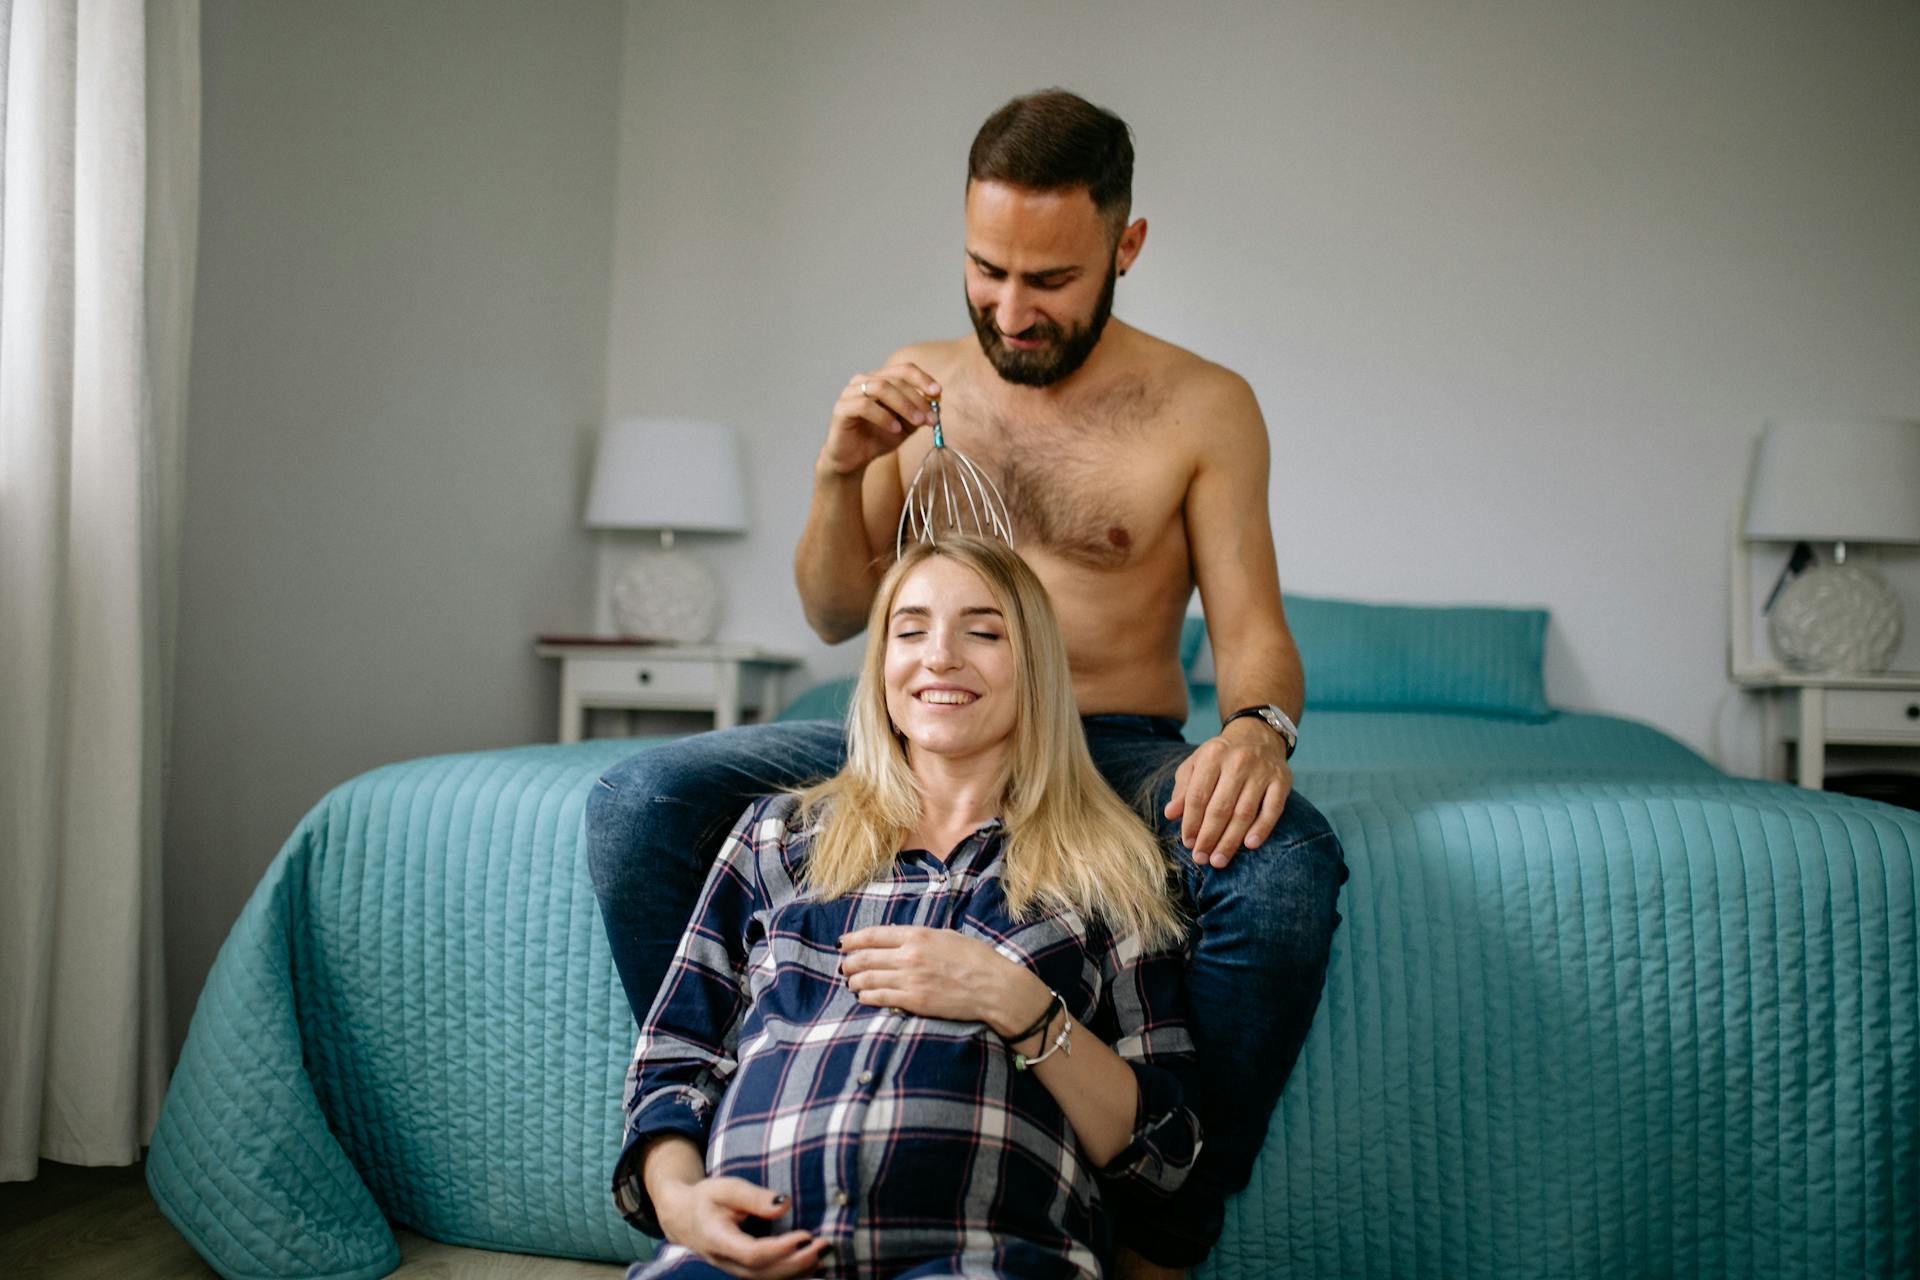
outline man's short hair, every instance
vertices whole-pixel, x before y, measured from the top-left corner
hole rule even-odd
[[[976,134],[969,155],[968,181],[997,181],[1047,192],[1084,186],[1116,239],[1130,213],[1133,148],[1129,127],[1118,116],[1069,91],[1054,88],[1014,98],[991,115]]]

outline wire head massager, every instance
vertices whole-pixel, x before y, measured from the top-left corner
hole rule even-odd
[[[945,443],[938,399],[931,401],[933,444],[910,481],[896,535],[896,559],[910,542],[937,543],[939,533],[994,537],[1013,545],[1010,513],[997,485],[980,467],[959,450]]]

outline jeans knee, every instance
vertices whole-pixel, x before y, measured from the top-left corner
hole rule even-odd
[[[1237,952],[1245,961],[1268,973],[1294,973],[1323,966],[1339,917],[1336,904],[1347,873],[1338,839],[1322,818],[1316,831],[1311,822],[1277,830],[1267,842],[1236,857],[1226,869],[1200,871],[1203,881],[1197,892],[1203,936],[1211,936],[1222,950]]]
[[[659,793],[662,787],[669,784],[674,771],[669,761],[669,753],[656,749],[646,749],[624,758],[609,768],[596,780],[588,801],[590,815],[594,812],[607,813]]]
[[[1260,852],[1284,849],[1324,838],[1333,840],[1336,855],[1339,849],[1331,825],[1322,813],[1308,800],[1296,791],[1289,794],[1281,816],[1269,837],[1259,848]]]
[[[645,859],[635,856],[642,845],[657,829],[659,815],[653,812],[664,788],[671,787],[673,772],[661,752],[643,751],[614,765],[591,784],[585,803],[585,831],[588,868],[595,888],[603,897],[637,872],[645,874]]]

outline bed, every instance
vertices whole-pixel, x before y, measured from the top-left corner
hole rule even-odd
[[[1273,1120],[1252,1185],[1229,1205],[1226,1235],[1200,1277],[1359,1276],[1913,1275],[1920,1255],[1920,814],[1846,797],[1730,778],[1647,725],[1549,708],[1538,674],[1545,615],[1523,610],[1401,610],[1289,600],[1314,694],[1296,780],[1339,831],[1351,870],[1321,1011]],[[399,1262],[390,1221],[452,1243],[539,1254],[626,1261],[651,1248],[615,1216],[605,1190],[617,1146],[620,1085],[634,1030],[602,936],[580,840],[585,796],[598,773],[642,744],[624,740],[451,755],[390,765],[339,785],[294,830],[226,941],[204,990],[152,1144],[147,1179],[160,1208],[224,1277],[380,1277]],[[1218,722],[1202,644],[1190,634],[1195,738]],[[830,689],[791,710],[805,715],[836,705]]]

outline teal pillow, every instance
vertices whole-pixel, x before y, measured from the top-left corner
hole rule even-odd
[[[855,684],[854,677],[844,677],[811,687],[785,706],[775,718],[780,721],[807,720],[838,720],[845,723]]]
[[[1483,606],[1384,605],[1289,594],[1284,603],[1290,630],[1301,653],[1306,681],[1306,706],[1311,709],[1452,711],[1537,720],[1553,716],[1544,688],[1544,643],[1549,614],[1545,610]],[[1198,641],[1183,633],[1183,658],[1196,682],[1212,682],[1211,654],[1200,654]]]

